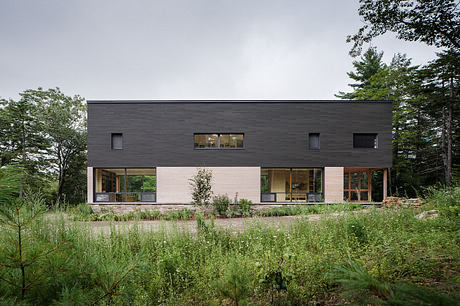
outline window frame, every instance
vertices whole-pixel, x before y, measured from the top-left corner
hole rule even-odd
[[[316,133],[308,133],[308,150],[312,150],[315,151],[320,150],[321,146],[321,138],[320,133],[314,132]],[[316,148],[312,148],[311,145],[311,140],[312,136],[316,136],[317,134],[318,140],[318,147]]]
[[[209,132],[201,132],[199,133],[193,133],[193,146],[194,150],[244,150],[245,148],[245,133],[239,132],[227,132],[223,133]],[[217,143],[217,147],[215,148],[199,148],[195,147],[195,135],[209,135],[212,134],[218,135]],[[239,148],[224,148],[220,146],[221,142],[221,135],[230,135],[234,134],[243,135],[243,146]]]
[[[364,133],[358,132],[360,133],[353,133],[352,144],[352,148],[355,149],[371,149],[375,150],[379,148],[379,134],[377,133]],[[355,136],[358,135],[375,135],[375,143],[373,147],[356,147],[355,144]]]
[[[115,132],[111,133],[111,139],[110,137],[111,145],[111,150],[123,150],[124,148],[123,133],[119,132]],[[121,148],[115,148],[114,145],[114,138],[115,134],[117,136],[121,136]]]

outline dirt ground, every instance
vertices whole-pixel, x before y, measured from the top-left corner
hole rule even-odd
[[[112,226],[117,230],[124,230],[137,224],[141,229],[149,231],[157,231],[164,230],[168,231],[172,230],[187,231],[191,233],[196,233],[197,229],[197,225],[196,220],[174,221],[155,220],[153,221],[121,221],[117,222],[101,221],[88,222],[95,231],[110,232]],[[316,214],[311,214],[313,215],[301,216],[262,217],[244,218],[233,218],[215,219],[214,222],[217,227],[228,229],[234,233],[240,232],[241,231],[256,224],[260,224],[271,227],[285,227],[292,223],[297,219],[302,218],[307,218],[310,222],[319,221],[321,217],[326,215]],[[336,216],[340,214],[336,213],[334,214],[329,214],[329,216]]]

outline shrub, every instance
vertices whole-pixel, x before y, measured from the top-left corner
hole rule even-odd
[[[247,304],[247,298],[251,291],[251,278],[246,271],[245,267],[241,264],[239,260],[235,258],[233,258],[230,263],[227,267],[223,275],[217,280],[216,285],[218,291],[223,297],[231,299],[235,305],[243,305]]]
[[[241,199],[238,201],[238,205],[241,212],[245,215],[249,215],[250,210],[253,203],[252,202],[252,201],[245,199]]]
[[[189,180],[192,188],[192,203],[197,206],[209,206],[211,200],[212,194],[212,187],[211,183],[212,179],[212,171],[204,168],[200,168],[197,172],[194,177]]]
[[[231,202],[231,201],[227,195],[218,195],[213,198],[212,204],[214,212],[218,214],[219,215],[224,215],[228,210],[230,206]]]

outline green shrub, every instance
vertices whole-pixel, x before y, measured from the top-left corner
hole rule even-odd
[[[241,211],[243,215],[249,215],[251,209],[252,203],[253,205],[252,201],[251,201],[247,199],[240,199],[238,202],[238,206],[240,211]]]
[[[449,188],[439,188],[437,189],[432,187],[427,189],[426,208],[431,209],[438,209],[442,215],[449,217],[456,217],[460,216],[460,186],[456,186]]]
[[[238,258],[232,258],[229,264],[225,268],[223,275],[216,281],[215,286],[220,294],[224,297],[229,299],[233,301],[234,305],[247,305],[247,299],[250,294],[252,290],[252,285],[251,287],[252,280],[245,267]]]
[[[231,204],[231,201],[227,195],[218,195],[214,197],[213,198],[212,205],[214,212],[215,213],[219,215],[225,215],[229,208]]]

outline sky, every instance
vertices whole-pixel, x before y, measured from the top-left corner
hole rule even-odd
[[[0,97],[17,99],[19,93],[27,89],[59,87],[67,95],[79,94],[87,99],[334,99],[337,91],[350,91],[347,72],[353,70],[352,59],[348,53],[352,45],[346,43],[346,36],[354,33],[363,25],[358,13],[358,0],[280,0],[162,0],[108,0],[0,0]],[[391,32],[374,40],[371,45],[384,52],[384,61],[389,63],[394,53],[405,53],[413,60],[413,64],[424,64],[435,58],[436,48],[419,43],[399,40]]]

